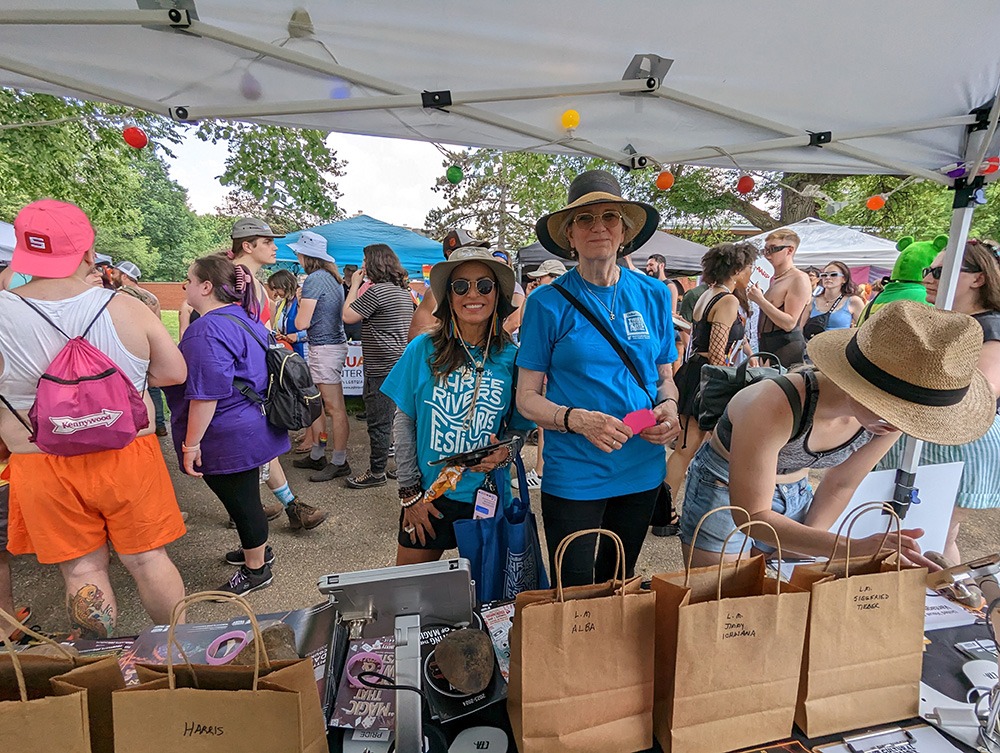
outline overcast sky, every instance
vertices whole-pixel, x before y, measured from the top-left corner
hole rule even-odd
[[[347,160],[346,175],[338,180],[342,195],[340,205],[349,217],[360,211],[374,218],[394,224],[422,228],[428,210],[443,204],[442,197],[431,190],[436,178],[443,174],[443,155],[430,143],[334,133],[329,138],[340,159]],[[220,205],[227,191],[216,179],[224,170],[225,144],[210,144],[190,137],[181,145],[174,148],[177,158],[171,162],[170,175],[189,191],[189,204],[198,213],[211,213]]]

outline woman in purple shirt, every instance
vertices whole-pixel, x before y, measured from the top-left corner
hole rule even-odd
[[[181,467],[186,474],[202,478],[219,498],[235,523],[242,547],[226,555],[226,561],[241,567],[229,582],[218,589],[241,595],[271,585],[273,554],[267,543],[268,522],[260,500],[258,467],[290,450],[288,434],[271,426],[259,407],[239,392],[232,383],[237,378],[248,382],[258,394],[266,393],[267,377],[265,353],[258,340],[266,342],[270,333],[249,312],[255,301],[249,272],[218,255],[197,259],[190,267],[185,287],[188,304],[201,316],[186,329],[179,346],[188,366],[188,380],[167,395],[171,410],[172,434]]]

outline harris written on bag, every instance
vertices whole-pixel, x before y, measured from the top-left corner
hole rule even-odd
[[[763,555],[742,559],[742,549],[738,560],[714,566],[692,569],[689,562],[685,572],[653,576],[652,587],[656,597],[656,671],[654,723],[657,738],[666,753],[717,753],[749,747],[788,737],[792,730],[809,602],[808,592],[768,577]],[[720,507],[701,517],[693,542],[708,515],[724,510],[743,510],[735,507]],[[755,525],[771,526],[757,521],[739,525],[730,535]]]
[[[314,383],[305,360],[295,352],[275,343],[265,343],[243,320],[229,314],[220,314],[241,326],[264,348],[268,382],[264,397],[260,396],[249,383],[241,379],[234,379],[233,383],[238,391],[253,402],[261,406],[271,425],[279,429],[294,431],[310,426],[322,414],[322,400],[318,389]]]
[[[67,343],[56,355],[39,379],[35,398],[27,422],[4,397],[0,399],[30,433],[30,438],[42,452],[60,456],[71,456],[107,450],[121,449],[131,443],[140,431],[149,426],[148,412],[142,396],[125,374],[109,357],[85,339],[114,297],[113,291],[81,335],[72,337],[55,324],[45,313],[25,298],[19,299],[67,339]]]
[[[225,601],[239,607],[249,617],[254,635],[255,660],[253,666],[175,664],[173,649],[167,651],[167,666],[136,665],[141,684],[113,693],[115,753],[248,753],[326,753],[327,745],[324,720],[311,659],[269,662],[255,616],[245,599],[223,592],[205,592],[185,597],[175,606],[168,634],[168,647],[173,647],[177,619],[187,606],[202,601]]]
[[[640,577],[625,581],[624,548],[618,536],[607,530],[593,529],[573,533],[561,542],[555,554],[555,590],[523,592],[516,597],[513,625],[510,635],[510,671],[508,693],[508,710],[519,753],[562,753],[569,750],[581,753],[625,753],[648,749],[652,744],[654,594],[640,588]],[[619,554],[620,579],[601,584],[563,588],[560,571],[565,549],[575,538],[596,534],[612,537]]]
[[[898,533],[901,522],[889,504],[878,502],[858,506],[843,522],[848,523],[845,557],[838,560],[836,545],[828,562],[797,566],[793,571],[790,582],[811,591],[810,613],[795,722],[810,738],[850,730],[918,716],[923,650],[926,568],[903,566],[898,536],[896,551],[883,550],[872,557],[850,557],[852,525],[864,514],[875,511],[888,513],[887,536],[894,522]]]

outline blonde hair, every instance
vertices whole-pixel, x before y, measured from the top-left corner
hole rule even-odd
[[[770,240],[787,241],[794,245],[796,249],[797,249],[801,241],[799,236],[793,231],[787,228],[783,228],[774,231],[768,234],[765,239],[765,243]]]

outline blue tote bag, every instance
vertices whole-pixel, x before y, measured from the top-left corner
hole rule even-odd
[[[530,508],[530,499],[523,464],[518,452],[513,460],[519,480],[519,495],[510,500],[506,500],[508,485],[499,483],[497,511],[493,518],[455,521],[454,528],[460,556],[469,559],[479,602],[513,599],[519,592],[549,588],[535,517]]]

